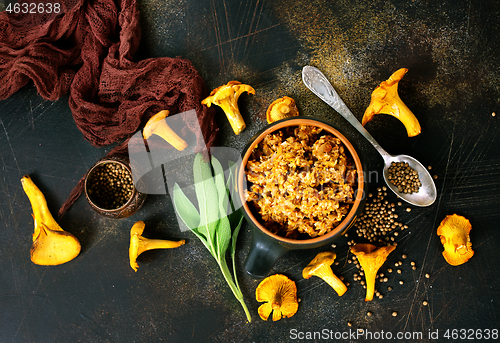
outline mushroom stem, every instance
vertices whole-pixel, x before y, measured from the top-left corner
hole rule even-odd
[[[154,133],[155,134],[162,138],[170,144],[176,149],[180,151],[184,150],[187,146],[187,143],[172,130],[165,121],[164,119],[157,124],[157,127]]]
[[[223,110],[233,130],[237,135],[243,131],[246,127],[246,123],[241,115],[238,105],[236,101],[225,100],[221,100],[218,104]]]
[[[181,246],[185,244],[185,240],[175,241],[156,239],[149,239],[142,237],[139,238],[140,243],[139,254],[145,251],[157,249],[167,249],[176,248]]]
[[[168,125],[165,120],[169,113],[168,109],[159,112],[149,119],[145,126],[143,131],[143,135],[144,139],[148,139],[152,135],[154,134],[162,138],[170,144],[176,149],[180,151],[184,150],[187,146],[187,143],[172,130]]]
[[[55,220],[50,212],[45,198],[43,194],[28,175],[22,176],[21,183],[24,191],[28,197],[32,207],[34,222],[34,226],[33,240],[34,242],[40,233],[40,225],[43,223],[52,230],[64,231]]]
[[[341,296],[347,291],[347,287],[346,286],[340,279],[340,278],[335,275],[332,270],[329,266],[323,265],[313,274],[311,274],[321,278],[335,290],[339,296]]]
[[[370,270],[366,271],[365,270],[365,274],[366,292],[365,301],[372,301],[374,296],[375,290],[376,275],[378,270],[374,272]]]

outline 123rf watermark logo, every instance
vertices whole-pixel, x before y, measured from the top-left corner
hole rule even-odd
[[[465,329],[429,330],[426,332],[419,331],[411,332],[398,332],[394,333],[389,331],[379,330],[381,331],[373,331],[365,329],[361,329],[344,331],[336,331],[325,328],[319,331],[302,331],[295,329],[291,329],[288,337],[292,340],[319,340],[350,341],[354,340],[367,341],[379,340],[384,341],[411,341],[413,342],[423,340],[438,340],[443,341],[448,340],[452,341],[463,340],[499,340],[499,329]]]

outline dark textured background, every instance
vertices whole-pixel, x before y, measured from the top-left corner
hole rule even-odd
[[[241,150],[256,131],[265,126],[265,109],[275,99],[284,95],[294,97],[302,114],[328,119],[360,146],[370,170],[380,170],[383,161],[348,123],[306,89],[301,80],[301,68],[307,64],[321,68],[359,120],[369,103],[372,90],[400,67],[410,68],[398,87],[401,97],[422,123],[422,134],[410,139],[401,123],[389,116],[379,115],[366,127],[390,154],[405,153],[416,157],[437,176],[438,200],[429,208],[397,209],[401,220],[411,228],[397,237],[398,247],[390,257],[384,270],[406,255],[400,276],[391,275],[387,284],[377,285],[385,297],[365,304],[363,288],[351,279],[356,268],[348,262],[347,238],[337,242],[336,251],[340,264],[333,269],[352,284],[342,298],[318,278],[302,280],[301,271],[317,252],[331,247],[286,253],[278,262],[271,273],[282,273],[296,281],[301,302],[296,316],[276,322],[263,322],[258,316],[254,293],[259,281],[248,277],[242,268],[252,240],[248,225],[243,227],[238,245],[238,271],[245,298],[254,319],[248,324],[239,303],[234,299],[212,257],[190,232],[180,232],[169,196],[149,196],[143,208],[130,218],[119,220],[106,219],[93,212],[82,197],[60,221],[61,226],[81,239],[82,252],[74,261],[54,268],[32,265],[29,256],[33,226],[31,207],[19,181],[22,175],[29,174],[44,193],[51,211],[55,213],[83,173],[110,148],[96,149],[84,140],[74,124],[65,96],[56,102],[41,100],[33,86],[26,87],[0,105],[0,342],[283,342],[291,340],[290,330],[319,331],[325,329],[342,332],[362,328],[375,332],[422,332],[425,342],[429,331],[438,331],[442,342],[446,329],[500,329],[499,280],[499,213],[500,197],[499,117],[491,114],[499,111],[500,31],[500,4],[495,1],[282,1],[278,2],[202,0],[169,1],[145,0],[140,2],[143,38],[137,59],[162,56],[180,56],[191,59],[211,89],[234,79],[254,86],[256,95],[241,95],[240,106],[248,128],[236,137],[219,109],[217,120],[221,128],[219,144]],[[436,229],[443,217],[455,213],[466,216],[472,224],[471,238],[475,256],[463,266],[453,267],[445,262]],[[137,274],[128,265],[129,228],[138,220],[145,220],[148,237],[188,240],[182,248],[147,252],[140,256]],[[412,272],[409,261],[415,261],[419,268]],[[371,183],[372,190],[382,184]]]

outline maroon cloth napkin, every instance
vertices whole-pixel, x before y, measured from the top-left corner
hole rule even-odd
[[[215,141],[218,129],[213,118],[214,110],[201,105],[201,100],[208,94],[203,80],[190,61],[180,58],[153,58],[135,62],[132,57],[138,48],[140,40],[139,13],[136,0],[57,0],[61,5],[58,14],[53,6],[52,13],[9,13],[5,11],[0,13],[0,89],[0,99],[5,99],[32,81],[43,99],[54,100],[69,92],[69,104],[76,124],[85,138],[97,148],[117,142],[121,142],[110,154],[127,152],[127,139],[134,133],[154,114],[161,110],[167,109],[173,114],[195,108],[199,123],[185,122],[187,128],[194,128],[199,124],[204,137],[198,137],[198,148],[210,147]],[[60,214],[64,213],[83,191],[83,177],[60,210]],[[21,0],[19,4],[35,2],[46,8],[55,1]]]

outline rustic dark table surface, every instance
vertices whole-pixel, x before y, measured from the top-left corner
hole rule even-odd
[[[51,211],[55,214],[81,176],[111,148],[96,149],[83,139],[73,120],[66,96],[56,101],[44,101],[31,84],[0,104],[0,342],[257,342],[318,341],[361,328],[395,341],[398,333],[404,333],[402,341],[459,341],[463,338],[498,338],[500,327],[499,281],[500,163],[499,108],[500,94],[500,3],[495,1],[279,1],[172,1],[140,0],[142,39],[137,60],[150,57],[181,56],[192,61],[211,89],[235,79],[255,87],[256,95],[242,95],[239,105],[248,127],[241,135],[235,136],[221,110],[217,109],[217,123],[221,129],[218,144],[242,150],[247,141],[266,124],[264,111],[273,100],[287,94],[295,99],[302,114],[327,119],[359,145],[369,170],[381,171],[382,159],[344,119],[315,96],[301,82],[301,68],[310,64],[322,70],[359,120],[369,103],[372,90],[401,66],[410,69],[398,87],[401,97],[421,122],[422,134],[409,139],[402,124],[391,116],[379,115],[365,127],[389,153],[414,155],[437,176],[438,199],[431,207],[421,208],[405,205],[397,208],[398,218],[410,228],[396,237],[397,249],[389,257],[385,269],[402,259],[401,274],[391,274],[387,283],[377,285],[384,298],[365,303],[363,287],[352,279],[357,268],[346,260],[351,259],[347,243],[355,234],[335,242],[339,265],[333,267],[351,286],[341,298],[319,278],[302,279],[302,270],[319,251],[332,250],[332,246],[284,254],[270,273],[283,273],[296,282],[301,301],[296,315],[276,322],[260,320],[254,292],[259,282],[246,274],[243,267],[251,242],[250,226],[244,224],[238,241],[237,266],[241,286],[254,321],[249,324],[211,256],[193,234],[179,230],[170,195],[150,195],[139,212],[123,220],[106,219],[93,211],[82,196],[58,222],[81,241],[82,253],[73,261],[53,268],[34,265],[29,258],[33,227],[30,204],[19,183],[22,176],[28,173],[45,194]],[[475,255],[462,266],[450,266],[444,259],[436,228],[446,215],[455,213],[468,217],[472,225],[471,240]],[[148,237],[187,240],[185,247],[147,252],[139,258],[140,269],[135,274],[128,262],[129,229],[138,219],[147,222]],[[365,337],[344,336],[336,341],[362,341]],[[384,184],[371,180],[370,191]],[[388,200],[397,203],[397,198],[389,193]],[[409,261],[414,261],[418,269],[412,270]],[[315,331],[324,334],[313,339]]]

